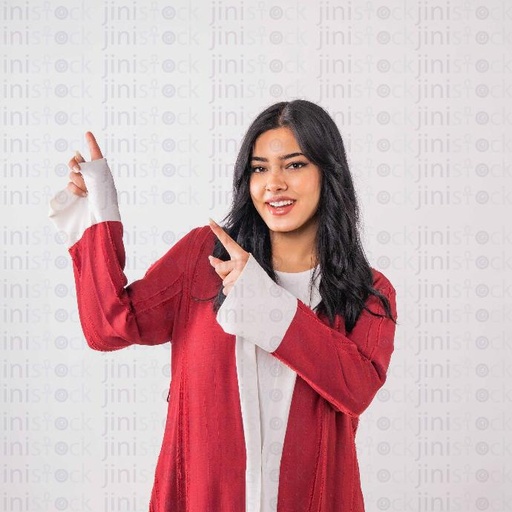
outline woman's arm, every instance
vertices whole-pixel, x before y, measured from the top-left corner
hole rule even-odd
[[[117,194],[109,167],[105,158],[98,158],[90,162],[80,163],[80,171],[87,186],[88,196],[82,197],[70,191],[69,187],[57,194],[50,204],[50,218],[68,241],[68,250],[72,258],[79,314],[85,338],[91,348],[104,351],[117,350],[133,344],[159,344],[171,340],[174,322],[183,295],[188,293],[185,277],[190,253],[190,247],[198,228],[194,229],[173,246],[161,259],[151,266],[143,278],[128,285],[124,272],[125,262],[125,251],[122,237],[123,231],[117,203]]]
[[[272,354],[292,369],[338,411],[357,417],[368,407],[378,390],[384,383],[394,345],[395,323],[388,318],[375,316],[363,310],[350,334],[345,335],[322,322],[312,310],[286,290],[274,283],[252,255],[217,313],[217,320],[226,332],[242,336]],[[391,283],[381,273],[374,284],[390,301],[392,316],[396,318],[395,291]],[[375,296],[370,296],[366,304],[374,312],[383,313],[382,305]]]
[[[120,349],[133,344],[157,345],[172,340],[173,327],[183,296],[189,293],[186,281],[188,258],[190,254],[190,247],[197,228],[191,231],[171,248],[163,257],[150,267],[143,278],[128,285],[124,272],[125,254],[122,236],[123,229],[121,222],[102,222],[87,229],[81,239],[69,249],[72,258],[77,294],[78,309],[84,335],[90,347],[97,350],[108,351]]]

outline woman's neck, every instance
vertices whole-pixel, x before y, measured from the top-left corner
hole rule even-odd
[[[270,232],[272,251],[272,263],[274,270],[285,272],[301,272],[315,267],[318,262],[316,256],[316,230],[310,229],[302,232],[295,231],[286,233],[278,232]]]

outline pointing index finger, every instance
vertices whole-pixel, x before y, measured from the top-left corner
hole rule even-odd
[[[95,160],[102,159],[103,157],[102,153],[96,140],[94,136],[91,132],[87,132],[86,137],[89,147],[91,158],[91,160]]]
[[[214,220],[210,218],[209,220],[209,224],[212,230],[227,251],[229,255],[232,259],[237,257],[239,253],[238,249],[242,249],[237,242],[230,237]]]

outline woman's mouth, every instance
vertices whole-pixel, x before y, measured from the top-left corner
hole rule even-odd
[[[294,200],[286,200],[282,201],[278,201],[265,203],[269,212],[273,215],[284,215],[288,213],[293,207],[296,201]]]

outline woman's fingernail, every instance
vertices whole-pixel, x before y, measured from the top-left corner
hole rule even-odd
[[[76,165],[75,166],[74,165],[72,169],[75,173],[79,173],[81,172],[80,168]]]
[[[89,194],[87,192],[82,192],[82,197],[85,197]]]

